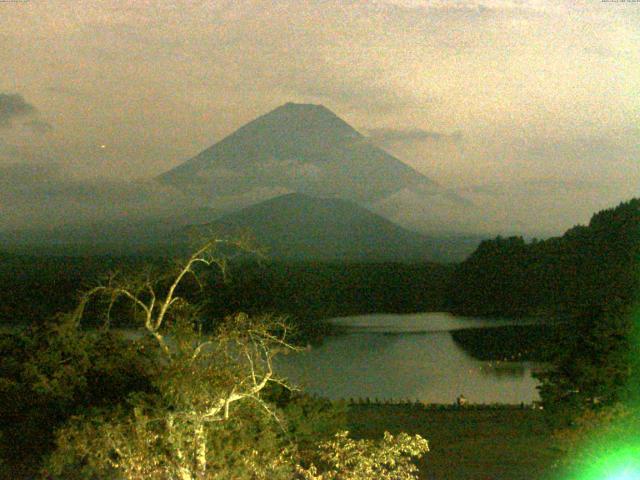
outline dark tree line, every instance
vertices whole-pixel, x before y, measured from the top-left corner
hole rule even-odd
[[[219,275],[212,274],[203,284],[203,291],[196,285],[188,285],[186,295],[196,296],[210,318],[220,318],[240,310],[252,313],[273,313],[287,315],[307,341],[317,339],[327,333],[325,324],[319,320],[333,317],[374,312],[404,313],[442,309],[444,302],[446,285],[453,267],[440,264],[304,262],[269,262],[244,261],[235,263],[224,283]],[[20,255],[0,255],[0,288],[4,292],[0,304],[0,324],[41,323],[57,312],[70,310],[78,300],[78,291],[89,286],[110,271],[126,271],[138,269],[145,265],[158,269],[165,268],[169,262],[166,258],[134,256],[45,257]],[[125,326],[130,316],[116,310],[113,316],[117,326]],[[88,323],[100,323],[101,319],[89,319]]]
[[[447,282],[452,267],[435,264],[301,262],[297,263],[276,263],[268,264],[248,263],[237,267],[226,284],[211,283],[220,294],[208,297],[207,307],[215,317],[241,307],[250,313],[271,312],[289,316],[312,337],[322,336],[323,324],[317,320],[341,316],[378,312],[393,313],[407,313],[442,309]]]
[[[577,226],[567,231],[563,236],[542,241],[525,242],[522,237],[498,238],[484,241],[469,258],[457,266],[451,278],[445,305],[453,312],[470,315],[523,316],[578,316],[595,309],[604,309],[614,304],[631,305],[638,288],[638,259],[640,255],[640,199],[633,199],[614,208],[601,211],[593,216],[588,226]]]

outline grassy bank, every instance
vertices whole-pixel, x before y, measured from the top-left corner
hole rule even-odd
[[[412,405],[350,405],[349,410],[349,422],[352,433],[359,438],[379,438],[385,430],[395,433],[403,431],[414,434],[418,433],[429,440],[431,450],[419,464],[422,479],[453,480],[543,480],[549,478],[549,471],[558,454],[553,447],[550,430],[544,422],[543,411],[510,407],[477,409],[429,409]]]

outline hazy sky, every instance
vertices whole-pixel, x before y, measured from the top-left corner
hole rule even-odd
[[[23,196],[44,181],[106,177],[128,179],[153,176],[187,159],[251,119],[287,101],[321,103],[433,180],[484,201],[547,202],[566,202],[556,213],[558,227],[581,220],[594,208],[640,194],[640,4],[591,1],[498,0],[263,1],[33,0],[0,4],[0,173],[7,181],[17,170]],[[30,174],[35,168],[42,178]]]

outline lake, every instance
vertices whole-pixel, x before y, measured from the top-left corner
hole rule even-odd
[[[295,354],[279,357],[276,362],[276,370],[307,392],[334,399],[418,400],[428,403],[453,403],[461,393],[471,403],[530,403],[539,398],[532,372],[540,368],[540,364],[529,362],[480,361],[471,357],[452,338],[450,331],[463,328],[480,328],[524,323],[520,322],[460,317],[445,313],[420,313],[407,315],[389,314],[374,314],[333,319],[332,322],[345,328],[345,334],[326,338],[321,345]]]

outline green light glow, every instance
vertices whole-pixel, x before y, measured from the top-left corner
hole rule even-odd
[[[623,471],[617,472],[612,475],[605,477],[609,480],[636,480],[640,479],[640,475],[636,468],[629,469],[625,468]]]
[[[578,475],[574,480],[640,480],[640,443],[630,446],[622,446],[616,449],[610,447],[601,452],[601,455],[594,455],[594,461],[592,465]],[[639,442],[640,440],[636,438],[635,441]]]
[[[632,334],[631,361],[632,374],[628,384],[629,397],[625,403],[630,415],[612,418],[610,422],[606,422],[593,432],[573,461],[572,475],[562,477],[562,480],[640,480],[640,309],[636,308],[633,314],[634,329]]]

